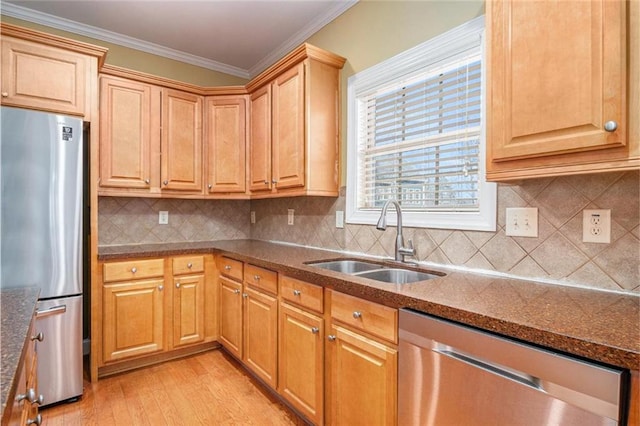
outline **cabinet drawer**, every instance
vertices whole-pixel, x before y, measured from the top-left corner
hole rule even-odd
[[[280,293],[283,299],[320,313],[323,313],[323,288],[319,286],[285,276],[280,276]]]
[[[217,262],[219,271],[221,275],[237,280],[241,281],[243,278],[243,262],[232,259],[225,257],[219,257]]]
[[[397,343],[397,322],[398,310],[392,308],[344,294],[336,292],[331,292],[331,317],[353,328],[358,329],[391,342]]]
[[[262,289],[273,294],[277,294],[277,273],[273,271],[252,265],[246,264],[244,268],[245,282],[254,287]]]
[[[144,260],[137,260],[122,262],[105,263],[103,270],[103,281],[108,282],[155,277],[162,277],[164,274],[164,263],[163,259],[148,259]]]
[[[172,258],[173,275],[178,275],[203,272],[204,270],[204,256],[189,256],[185,257]]]

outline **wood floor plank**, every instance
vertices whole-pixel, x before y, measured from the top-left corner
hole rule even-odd
[[[96,383],[84,382],[84,396],[77,402],[42,408],[43,424],[47,426],[98,426],[195,425],[294,425],[298,426],[304,424],[297,416],[265,390],[231,357],[218,349],[182,359],[172,361],[101,379]]]

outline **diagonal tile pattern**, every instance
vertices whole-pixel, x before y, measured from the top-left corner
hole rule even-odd
[[[499,184],[498,189],[498,226],[496,232],[460,231],[433,229],[406,228],[405,238],[411,238],[417,250],[417,260],[500,272],[533,279],[548,279],[563,283],[603,289],[640,293],[640,171],[524,180],[518,184]],[[310,246],[388,257],[393,257],[395,230],[379,231],[368,225],[348,224],[342,229],[335,228],[335,211],[345,209],[345,191],[343,187],[339,198],[303,197],[247,201],[219,200],[169,200],[101,197],[99,201],[99,244],[105,245],[159,242],[174,242],[246,238],[287,242]],[[506,207],[537,207],[539,211],[539,238],[508,237],[504,231],[504,216]],[[584,208],[611,209],[612,223],[612,244],[582,243],[582,212]],[[168,210],[170,214],[169,225],[157,225],[159,210]],[[295,211],[295,225],[287,225],[287,211],[292,207]],[[249,225],[249,210],[256,211],[257,224]]]

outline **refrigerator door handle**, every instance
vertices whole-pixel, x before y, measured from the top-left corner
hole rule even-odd
[[[66,305],[58,305],[45,310],[39,311],[41,310],[36,310],[36,318],[42,318],[54,315],[66,313]]]

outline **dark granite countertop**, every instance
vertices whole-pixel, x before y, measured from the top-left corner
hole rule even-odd
[[[586,289],[461,271],[439,266],[433,270],[445,272],[446,276],[425,282],[399,285],[384,283],[321,269],[304,264],[316,260],[359,257],[335,252],[253,240],[230,240],[205,242],[100,247],[99,260],[105,260],[201,253],[220,253],[339,291],[397,308],[407,307],[534,344],[612,365],[636,370],[640,369],[640,297],[634,295]]]
[[[27,336],[36,306],[40,290],[36,287],[27,288],[1,289],[0,294],[1,324],[0,328],[1,346],[0,386],[1,402],[1,410],[0,418],[4,418],[5,411],[8,401],[13,401],[16,392],[19,368],[25,357]]]

